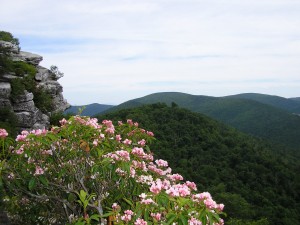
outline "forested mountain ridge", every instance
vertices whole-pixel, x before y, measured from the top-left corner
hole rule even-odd
[[[294,98],[289,98],[289,99],[300,102],[300,97],[296,97]]]
[[[179,106],[190,110],[194,112],[202,113],[206,115],[254,136],[265,138],[271,141],[285,145],[295,149],[299,149],[300,143],[300,117],[280,108],[249,99],[245,99],[225,97],[219,97],[199,96],[175,92],[166,92],[164,93],[155,93],[144,97],[131,100],[114,107],[101,113],[110,112],[125,108],[131,108],[143,105],[144,104],[151,104],[161,102],[171,105],[173,101]]]
[[[69,113],[74,114],[76,114],[80,111],[78,110],[82,110],[82,111],[81,115],[86,116],[92,116],[108,109],[114,106],[112,105],[101,104],[95,103],[93,103],[91,104],[79,106],[72,106],[63,112],[67,114]]]
[[[210,191],[218,201],[225,203],[225,212],[229,214],[225,224],[246,224],[250,221],[258,221],[250,224],[299,224],[300,216],[299,196],[300,180],[297,172],[300,167],[298,159],[288,153],[282,154],[281,151],[265,144],[257,139],[248,136],[198,113],[194,113],[176,106],[168,107],[164,104],[155,104],[129,109],[125,109],[105,115],[98,116],[99,119],[125,120],[129,118],[140,123],[140,127],[153,131],[157,140],[151,147],[156,157],[168,160],[172,168],[183,175],[186,179],[195,181],[200,191]],[[267,218],[268,222],[262,218]]]
[[[288,111],[292,113],[300,114],[300,102],[296,100],[289,98],[285,98],[277,96],[272,95],[268,95],[255,93],[245,93],[241,94],[233,95],[225,97],[229,98],[248,99],[263,103],[269,105]]]

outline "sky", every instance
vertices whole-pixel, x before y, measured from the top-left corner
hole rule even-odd
[[[8,31],[20,40],[21,50],[35,53],[44,57],[40,65],[48,68],[55,64],[64,75],[59,81],[63,88],[63,95],[71,105],[82,105],[95,103],[116,105],[131,99],[138,98],[155,92],[182,92],[195,95],[224,96],[242,93],[259,93],[289,97],[300,97],[300,0],[79,0],[9,0],[0,0],[0,30]]]

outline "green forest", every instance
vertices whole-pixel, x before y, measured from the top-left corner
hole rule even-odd
[[[264,138],[279,145],[280,144],[299,151],[300,141],[299,137],[300,131],[300,117],[297,115],[300,104],[296,101],[292,99],[286,99],[281,97],[258,94],[254,95],[241,94],[241,95],[222,97],[216,97],[197,95],[193,95],[177,92],[164,92],[160,93],[155,93],[139,98],[130,100],[107,110],[107,112],[118,111],[116,110],[127,108],[132,108],[146,104],[151,104],[159,102],[164,103],[170,106],[173,101],[179,106],[195,112],[201,113],[228,125],[236,128],[241,131],[260,138]]]
[[[156,140],[151,146],[156,158],[161,158],[167,160],[175,171],[182,174],[188,180],[192,180],[197,183],[198,189],[211,192],[216,200],[225,204],[225,212],[227,213],[226,224],[280,224],[284,225],[299,224],[300,218],[300,208],[299,199],[300,179],[298,173],[300,168],[299,159],[287,150],[282,148],[249,136],[200,114],[179,108],[174,102],[170,108],[166,104],[159,103],[135,108],[122,110],[98,116],[98,119],[124,120],[129,118],[139,122],[140,126],[154,132]]]

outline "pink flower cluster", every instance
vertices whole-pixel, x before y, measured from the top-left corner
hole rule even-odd
[[[16,141],[20,142],[21,141],[25,141],[25,140],[29,134],[33,134],[37,136],[44,135],[45,135],[49,132],[45,129],[36,129],[38,130],[33,130],[29,132],[30,131],[23,130],[20,135],[17,135],[16,140]]]
[[[143,148],[134,147],[131,152],[132,154],[137,156],[141,159],[152,161],[153,159],[153,155],[149,154],[146,154],[143,149]]]
[[[150,162],[148,166],[148,168],[151,172],[152,171],[157,174],[162,176],[165,175],[170,174],[172,170],[170,169],[172,168],[168,168],[165,170],[161,170],[163,169],[157,168],[157,166],[152,162]]]
[[[154,162],[158,165],[156,166],[163,167],[168,167],[168,162],[164,160],[160,159],[158,160],[157,160]]]
[[[147,225],[147,222],[144,220],[140,218],[138,218],[134,223],[134,225]]]
[[[207,208],[212,209],[216,209],[220,211],[222,211],[224,207],[224,204],[217,204],[212,198],[209,192],[204,192],[202,193],[196,194],[192,196],[193,201],[198,202],[199,202],[199,203],[203,201],[203,202]]]
[[[151,213],[151,217],[153,217],[156,221],[160,221],[161,219],[161,215],[162,217],[161,213]]]
[[[39,166],[36,166],[36,169],[34,175],[37,176],[35,175],[40,175],[44,174],[44,170]]]
[[[105,132],[109,134],[114,134],[115,130],[115,128],[111,120],[106,120],[102,121],[102,123],[103,124],[107,127],[106,128]]]
[[[202,222],[193,217],[190,217],[192,218],[188,220],[188,224],[191,225],[202,225]]]
[[[25,141],[25,140],[29,133],[29,132],[25,130],[23,131],[22,131],[20,135],[17,135],[16,140],[16,141],[20,142],[18,141]]]
[[[0,129],[0,138],[4,138],[8,136],[8,134],[6,130],[1,128]]]
[[[170,195],[172,197],[179,197],[177,196],[184,197],[190,195],[191,192],[189,188],[186,184],[174,184],[176,185],[172,185],[167,191],[166,189],[166,193]]]
[[[38,130],[33,130],[29,133],[36,135],[36,136],[48,134],[46,133],[49,132],[45,129],[36,129]]]
[[[121,216],[121,220],[126,221],[124,222],[129,222],[132,218],[133,214],[134,215],[133,211],[129,210],[125,210],[124,213],[124,214],[125,215]]]
[[[113,159],[113,162],[118,161],[130,161],[130,156],[128,152],[124,150],[118,150],[120,151],[116,151],[115,153],[109,153],[103,156],[104,157]]]

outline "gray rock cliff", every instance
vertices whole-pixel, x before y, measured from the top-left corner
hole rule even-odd
[[[57,80],[58,79],[52,71],[39,65],[43,58],[42,56],[28,52],[20,51],[18,47],[9,42],[0,41],[0,47],[7,47],[11,48],[10,57],[12,61],[22,61],[35,67],[37,72],[33,78],[37,88],[40,88],[47,92],[51,97],[53,107],[52,111],[44,112],[36,106],[34,94],[25,90],[23,94],[18,95],[18,97],[13,99],[11,98],[12,88],[12,82],[14,78],[25,78],[28,74],[18,75],[13,72],[5,73],[0,76],[0,109],[5,107],[14,112],[18,120],[18,127],[21,129],[38,129],[49,128],[49,122],[51,113],[62,112],[70,106],[64,98],[62,92],[63,92],[63,88]]]

